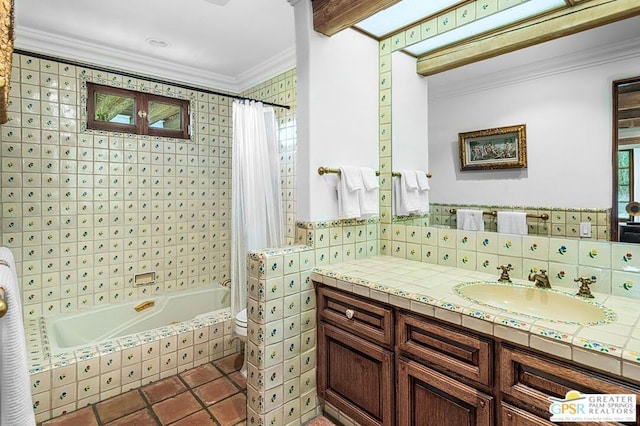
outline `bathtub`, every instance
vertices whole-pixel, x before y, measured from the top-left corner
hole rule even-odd
[[[132,389],[241,351],[240,341],[233,339],[229,289],[218,284],[209,285],[151,297],[132,302],[96,307],[83,311],[25,320],[25,324],[34,409],[38,423],[87,405],[104,400]]]
[[[215,284],[179,292],[165,294],[126,303],[96,307],[88,310],[52,316],[44,319],[51,355],[71,352],[76,348],[97,344],[101,342],[147,331],[197,318],[212,312],[222,310],[230,306],[230,292],[228,288]]]

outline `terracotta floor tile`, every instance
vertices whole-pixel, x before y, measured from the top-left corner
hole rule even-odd
[[[141,388],[142,392],[148,400],[151,405],[155,403],[182,393],[187,389],[177,376],[173,376],[168,378],[155,382]]]
[[[209,407],[209,411],[213,414],[217,421],[222,425],[235,425],[239,422],[246,419],[246,395],[242,393],[239,393]]]
[[[186,384],[193,388],[201,385],[205,383],[209,382],[222,376],[219,370],[211,364],[208,363],[179,374]]]
[[[208,411],[203,409],[183,419],[171,424],[171,426],[217,426],[217,423],[213,420],[212,416]]]
[[[107,423],[116,419],[132,413],[145,407],[147,405],[137,390],[133,390],[103,401],[96,404],[96,410],[100,419],[103,423]]]
[[[41,426],[97,426],[98,424],[92,407],[85,407],[50,420],[43,422]]]
[[[246,386],[247,380],[239,371],[237,371],[230,374],[229,373],[229,378],[231,378],[241,389],[246,390]]]
[[[138,411],[121,418],[117,419],[109,423],[105,426],[159,426],[160,424],[153,416],[150,409],[146,408],[146,409]]]
[[[243,354],[241,353],[237,353],[232,355],[231,355],[216,361],[214,361],[214,365],[216,365],[222,371],[226,374],[228,374],[241,369],[244,361]]]
[[[321,416],[313,419],[312,419],[306,423],[305,422],[305,426],[337,426],[333,422],[326,418],[322,416]]]
[[[151,407],[164,426],[165,425],[183,418],[203,408],[202,406],[190,392],[185,392],[183,393],[155,404]]]
[[[208,406],[229,397],[234,394],[239,392],[236,386],[225,377],[212,381],[192,390],[204,404]]]

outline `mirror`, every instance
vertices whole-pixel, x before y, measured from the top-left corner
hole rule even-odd
[[[560,219],[529,221],[538,227],[532,234],[560,237],[578,236],[580,221],[598,221],[592,230],[593,238],[600,240],[610,239],[610,211],[612,204],[611,173],[611,81],[637,74],[638,31],[639,17],[628,19],[428,77],[428,167],[432,174],[430,200],[432,207],[445,207],[439,215],[442,220],[451,220],[446,207],[460,205],[497,206],[531,206],[526,209],[547,208],[549,213],[561,209]],[[500,171],[459,171],[457,133],[521,124],[527,124],[528,168]],[[397,150],[410,150],[401,144],[420,145],[415,141],[403,141],[396,137],[396,106],[404,101],[394,94],[393,105],[393,168],[403,167],[396,159]],[[401,77],[397,77],[394,68],[392,87]],[[580,215],[585,208],[596,215]],[[430,219],[432,225],[436,216],[432,208]]]
[[[391,54],[392,80],[392,119],[392,139],[393,143],[392,162],[392,171],[397,172],[404,170],[419,170],[427,173],[429,164],[428,141],[427,110],[428,95],[427,90],[427,78],[423,77],[416,73],[416,67],[415,58],[400,51],[396,51]],[[392,215],[397,221],[398,215],[392,201]],[[392,177],[392,188],[398,183],[399,177]],[[395,191],[392,191],[392,197],[395,202]],[[403,216],[406,221],[412,217]]]
[[[640,76],[613,82],[613,121],[613,174],[613,194],[612,219],[612,239],[616,241],[640,243],[640,174],[640,122]]]

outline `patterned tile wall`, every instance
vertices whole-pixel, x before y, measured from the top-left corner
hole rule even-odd
[[[525,236],[487,232],[464,231],[450,228],[400,224],[380,225],[380,235],[386,235],[391,245],[381,245],[381,253],[416,261],[496,274],[497,280],[499,266],[510,264],[514,269],[510,274],[512,278],[527,279],[530,273],[546,269],[553,287],[577,288],[575,277],[595,277],[594,291],[626,297],[640,298],[640,247],[636,244],[607,242],[591,239],[561,238],[530,235]]]
[[[257,99],[282,105],[287,105],[291,108],[275,108],[278,122],[281,182],[282,188],[283,209],[285,224],[285,244],[289,246],[295,244],[296,202],[296,187],[295,183],[296,171],[296,146],[297,142],[296,127],[296,70],[290,70],[264,82],[246,91],[243,95],[253,99]]]
[[[521,211],[533,215],[547,214],[550,219],[544,220],[533,218],[528,219],[528,235],[535,235],[564,238],[580,238],[579,229],[581,222],[589,222],[592,226],[592,239],[608,241],[610,233],[610,209],[593,209],[549,208],[535,206],[525,207],[521,206],[475,205],[454,204],[448,205],[437,203],[431,203],[428,223],[432,226],[443,226],[455,229],[457,224],[455,214],[450,213],[452,209],[463,208],[476,209],[488,212],[499,211]],[[485,231],[497,231],[496,216],[484,215]]]

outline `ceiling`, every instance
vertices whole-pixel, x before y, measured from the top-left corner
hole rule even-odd
[[[20,0],[15,2],[15,45],[16,49],[96,64],[164,79],[239,93],[267,79],[295,67],[295,38],[294,9],[287,0],[181,0],[177,9],[175,0],[112,0],[105,2],[74,0]],[[329,36],[344,28],[353,27],[377,39],[394,35],[407,36],[416,25],[447,18],[458,19],[466,7],[475,4],[470,0],[429,0],[429,7],[437,6],[435,10],[419,11],[418,15],[375,33],[375,27],[367,23],[381,17],[382,24],[390,21],[388,14],[395,9],[424,9],[425,0],[313,0],[314,28]],[[611,33],[616,40],[640,37],[639,27],[631,24],[597,35],[594,41],[607,40]],[[439,78],[442,70],[457,68],[474,61],[480,61],[490,56],[475,56],[467,51],[462,60],[455,60],[432,72]],[[550,0],[501,0],[501,5],[512,5],[506,8],[515,11],[521,4],[545,3]],[[428,76],[421,68],[424,64],[436,64],[445,54],[418,57],[418,72]],[[564,0],[564,8],[575,2],[587,10],[593,4],[608,3],[601,0]],[[617,0],[618,3],[632,4],[633,14],[640,13],[636,0]],[[538,62],[551,51],[542,47],[535,58]],[[505,44],[511,41],[498,35],[490,38]],[[572,34],[562,24],[560,28],[564,35]],[[612,15],[608,20],[612,22],[622,18]],[[473,46],[474,52],[480,52],[483,46]],[[570,53],[572,43],[565,43]]]
[[[235,92],[239,92],[276,75],[295,67],[295,46],[294,9],[286,0],[112,0],[104,2],[80,0],[20,0],[15,2],[15,48],[17,49],[107,66],[161,78]]]

